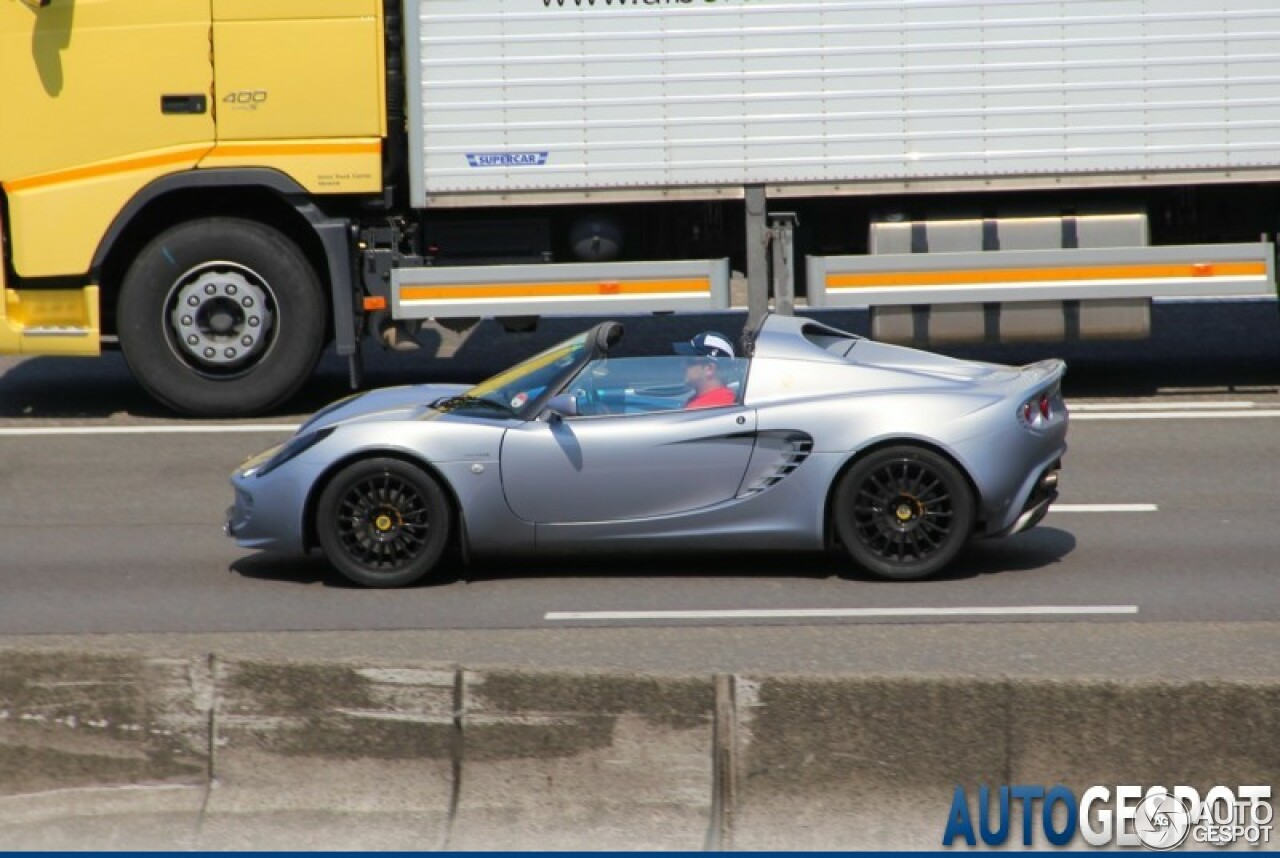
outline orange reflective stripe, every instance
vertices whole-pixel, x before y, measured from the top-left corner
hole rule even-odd
[[[402,286],[400,292],[401,299],[407,301],[458,300],[496,298],[534,298],[642,294],[666,294],[688,292],[710,292],[710,282],[706,279],[685,279],[680,280],[628,281],[611,281],[584,283],[491,284],[420,286]]]
[[[968,271],[902,272],[832,274],[827,277],[828,288],[857,288],[899,286],[972,285],[995,283],[1021,283],[1043,281],[1122,280],[1220,277],[1233,276],[1266,276],[1266,265],[1262,262],[1211,262],[1207,263],[1153,264],[1122,266],[1097,266],[1081,267],[992,269]]]
[[[374,155],[381,153],[381,141],[346,141],[336,142],[223,143],[210,146],[191,147],[171,152],[143,156],[64,170],[4,182],[4,189],[10,193],[41,187],[157,167],[197,162],[204,158],[236,158],[357,154]]]
[[[382,145],[378,140],[369,142],[340,142],[336,143],[316,142],[294,143],[218,143],[207,157],[214,158],[270,157],[279,156],[314,155],[380,154]]]
[[[14,180],[4,183],[5,190],[10,193],[27,190],[34,188],[161,166],[198,161],[208,150],[207,145],[196,148],[188,148],[176,151],[69,169]]]

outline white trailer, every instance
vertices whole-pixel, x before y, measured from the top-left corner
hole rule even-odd
[[[758,312],[768,277],[766,247],[773,213],[799,212],[795,235],[802,291],[819,306],[955,305],[987,320],[975,327],[990,338],[991,303],[1057,301],[1069,336],[1074,303],[1104,297],[1130,319],[1133,307],[1116,301],[1167,296],[1274,296],[1273,247],[1280,173],[1280,0],[452,0],[404,0],[409,203],[426,219],[478,229],[497,218],[549,217],[551,241],[596,266],[601,284],[615,281],[611,264],[728,257],[749,275]],[[474,315],[474,287],[452,308],[447,290],[436,290],[431,316]],[[958,242],[908,241],[887,252],[884,237],[894,233],[972,236]],[[511,269],[494,264],[490,277],[472,270],[466,282],[510,289]],[[397,273],[393,303],[400,308],[399,284],[450,281],[445,274]],[[1014,312],[995,334],[1017,336]],[[944,272],[960,283],[912,276],[919,272]],[[701,290],[714,308],[726,289]],[[904,338],[902,325],[886,323],[884,334]],[[576,231],[571,241],[556,237],[556,229]],[[484,303],[500,315],[502,298]],[[739,215],[743,229],[723,227]]]
[[[1221,181],[1245,171],[1270,180],[1280,175],[1280,3],[1258,0],[732,0],[660,3],[577,0],[417,0],[410,22],[412,115],[413,199],[419,205],[475,205],[488,194],[506,203],[605,192],[643,197],[741,195],[743,186],[764,185],[771,196],[1059,186],[1064,181],[1127,183]]]

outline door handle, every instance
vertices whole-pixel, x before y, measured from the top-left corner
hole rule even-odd
[[[207,109],[207,97],[202,94],[172,94],[161,96],[161,110],[163,114],[172,115],[181,115],[204,114]]]

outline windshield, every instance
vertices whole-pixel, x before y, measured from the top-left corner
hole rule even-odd
[[[438,410],[465,412],[474,416],[516,417],[527,404],[537,398],[567,370],[576,365],[584,356],[587,350],[588,331],[560,343],[480,383],[458,396],[448,398],[436,404]]]

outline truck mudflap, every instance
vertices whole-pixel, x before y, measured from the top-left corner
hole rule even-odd
[[[730,275],[728,259],[645,262],[422,267],[398,269],[391,273],[392,315],[397,319],[578,315],[660,312],[706,312],[730,308]]]

